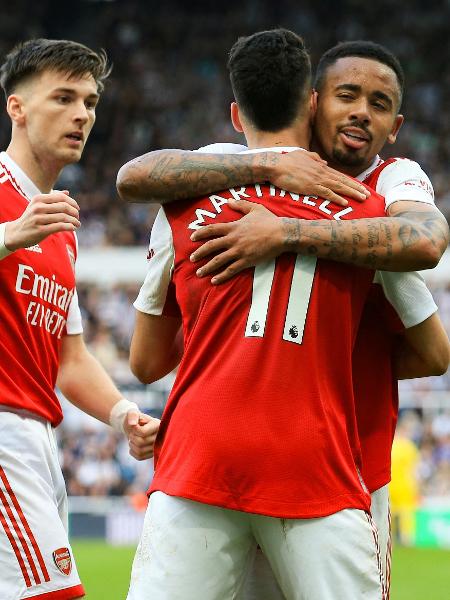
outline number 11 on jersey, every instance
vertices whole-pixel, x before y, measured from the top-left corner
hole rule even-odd
[[[284,329],[281,339],[302,345],[303,336],[317,261],[316,257],[298,255],[295,262],[286,312]],[[245,337],[264,337],[270,298],[275,272],[275,259],[261,264],[255,267],[252,296],[252,300],[246,326]]]

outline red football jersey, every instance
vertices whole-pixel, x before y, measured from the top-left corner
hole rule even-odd
[[[34,246],[14,252],[0,261],[1,276],[0,281],[0,319],[2,326],[2,333],[0,337],[0,350],[2,357],[0,364],[0,405],[15,410],[26,410],[57,425],[62,419],[61,407],[54,390],[58,369],[61,338],[66,332],[66,325],[69,308],[75,292],[74,266],[77,252],[76,241],[73,232],[53,234]],[[0,222],[15,220],[23,213],[29,201],[16,178],[10,170],[11,165],[0,162]]]
[[[363,463],[362,473],[364,481],[371,493],[391,481],[391,451],[398,413],[398,383],[392,371],[392,355],[395,335],[403,329],[402,323],[386,299],[380,285],[374,285],[363,315],[355,346],[354,357],[354,380],[358,425]],[[418,164],[406,159],[393,158],[386,161],[375,159],[373,167],[360,177],[367,185],[386,196],[389,202],[407,198],[432,204],[434,196],[430,181]],[[432,300],[423,303],[423,318],[415,321],[420,322],[434,312]]]
[[[152,314],[174,314],[173,291],[182,316],[185,350],[175,383],[164,412],[155,450],[155,475],[149,491],[158,491],[228,508],[279,517],[303,518],[324,516],[349,507],[368,509],[370,500],[358,473],[360,461],[352,381],[352,351],[361,313],[374,276],[373,271],[306,256],[288,254],[244,272],[222,286],[211,286],[209,278],[199,279],[189,257],[197,245],[190,241],[190,233],[203,224],[234,220],[241,216],[227,206],[227,199],[236,195],[262,204],[277,215],[309,219],[331,219],[372,217],[384,214],[384,198],[374,194],[365,204],[352,201],[345,210],[319,198],[294,195],[265,184],[222,192],[161,209],[152,231],[149,272],[135,305],[138,310]]]
[[[364,309],[355,345],[353,357],[353,376],[356,405],[356,411],[362,456],[362,476],[370,492],[377,490],[390,481],[390,463],[391,449],[398,415],[398,389],[397,380],[394,375],[392,361],[396,335],[403,330],[403,326],[386,298],[380,285],[374,284]]]

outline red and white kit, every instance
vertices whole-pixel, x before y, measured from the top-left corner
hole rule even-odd
[[[67,497],[58,458],[53,429],[62,419],[61,407],[54,390],[58,369],[58,359],[62,336],[82,333],[81,317],[76,296],[74,269],[78,246],[74,233],[56,233],[34,246],[14,252],[0,261],[0,318],[2,325],[0,375],[0,586],[0,599],[7,600],[38,598],[61,600],[83,597],[84,593],[75,566],[67,535]],[[0,153],[0,223],[15,220],[22,214],[31,198],[40,192],[34,184],[6,153]]]
[[[383,568],[388,594],[390,581],[390,525],[388,484],[391,477],[391,451],[398,411],[398,384],[393,375],[391,357],[395,335],[401,330],[421,323],[436,311],[437,307],[421,276],[417,273],[379,272],[376,276],[362,317],[353,355],[353,373],[358,425],[363,461],[362,473],[364,481],[371,493],[371,512],[378,529]],[[418,163],[405,158],[392,158],[386,161],[377,156],[370,167],[357,177],[386,198],[386,207],[397,201],[410,200],[434,205],[434,191],[430,180]],[[265,600],[264,591],[272,583],[262,557],[257,555],[259,580],[252,579],[245,596]],[[229,144],[213,144],[198,150],[202,152],[241,152],[246,147]],[[272,591],[271,600],[282,596]]]
[[[354,380],[358,425],[363,461],[363,478],[372,496],[371,511],[378,528],[383,564],[388,593],[390,578],[390,523],[388,485],[391,477],[391,451],[398,413],[398,384],[393,374],[391,358],[395,335],[404,328],[409,328],[422,322],[437,311],[437,307],[421,276],[417,273],[378,272],[364,312],[354,350]],[[384,161],[377,156],[370,167],[357,178],[385,197],[387,206],[397,201],[408,200],[434,205],[434,193],[430,180],[417,163],[406,158],[394,158]],[[384,293],[379,287],[382,282]]]
[[[352,219],[385,215],[383,197],[374,194],[365,204],[351,201],[345,209],[318,198],[295,195],[266,184],[227,190],[190,202],[161,209],[152,231],[149,272],[134,307],[147,314],[182,315],[185,350],[175,383],[163,416],[155,453],[156,471],[150,490],[236,511],[298,521],[324,517],[349,509],[369,510],[370,498],[358,472],[361,462],[353,396],[351,357],[359,321],[374,275],[373,271],[288,253],[239,275],[223,286],[212,287],[208,279],[199,279],[189,257],[197,245],[190,241],[191,232],[204,224],[235,220],[239,215],[228,208],[226,199],[236,196],[260,203],[276,214],[307,219]],[[368,596],[361,596],[357,581],[349,597],[381,598],[373,534],[366,519],[362,538],[367,540],[366,554],[372,579],[368,584]],[[307,598],[328,598],[331,594],[318,589]],[[135,575],[139,570],[144,550],[135,564]],[[346,543],[341,530],[338,538]]]

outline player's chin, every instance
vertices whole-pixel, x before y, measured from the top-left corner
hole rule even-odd
[[[61,151],[60,156],[61,161],[67,164],[78,162],[81,158],[83,150],[83,146],[78,149],[72,148],[66,148]]]
[[[339,146],[335,146],[333,150],[333,156],[335,160],[344,166],[350,166],[355,167],[362,166],[367,162],[367,157],[370,152],[369,148],[356,149],[345,147]]]

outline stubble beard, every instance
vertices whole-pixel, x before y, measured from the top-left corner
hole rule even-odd
[[[367,160],[365,156],[358,155],[358,154],[347,151],[342,150],[334,146],[332,152],[332,157],[334,162],[340,165],[348,167],[359,167],[363,168],[365,165]]]

